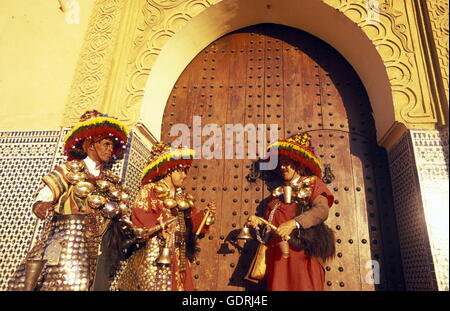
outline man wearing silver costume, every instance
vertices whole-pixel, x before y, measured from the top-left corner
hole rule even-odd
[[[57,167],[42,179],[43,183],[32,208],[35,215],[44,221],[43,229],[40,237],[21,263],[9,283],[8,290],[75,291],[85,291],[99,289],[106,289],[107,285],[94,286],[94,279],[106,280],[98,275],[97,263],[101,249],[102,237],[114,227],[118,227],[118,220],[128,213],[127,207],[129,194],[122,184],[120,178],[105,168],[106,164],[124,150],[129,134],[125,126],[118,120],[93,110],[83,114],[79,123],[74,126],[65,138],[64,152],[69,161]]]

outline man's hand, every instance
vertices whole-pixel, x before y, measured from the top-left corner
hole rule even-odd
[[[293,219],[290,220],[281,224],[276,231],[276,235],[277,234],[284,240],[288,241],[293,230],[297,228],[296,221]]]
[[[260,218],[255,215],[251,215],[248,219],[246,223],[246,225],[254,228],[258,227],[260,224],[264,224],[263,223]]]
[[[48,211],[53,209],[54,208],[52,203],[50,202],[45,202],[39,201],[35,203],[34,202],[32,209],[33,213],[40,219],[44,219],[46,216]]]

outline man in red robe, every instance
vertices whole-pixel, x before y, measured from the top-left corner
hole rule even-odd
[[[208,228],[214,222],[215,208],[215,203],[209,203],[207,208],[202,211],[195,206],[193,196],[184,192],[182,186],[193,158],[193,149],[174,149],[164,143],[159,143],[153,146],[150,164],[144,169],[141,188],[134,203],[131,215],[132,226],[145,245],[133,253],[126,264],[126,268],[118,281],[118,289],[126,291],[172,291],[195,290],[191,270],[191,262],[195,255],[195,235],[206,232]]]
[[[268,290],[287,291],[320,291],[324,289],[324,261],[334,255],[334,237],[332,231],[324,223],[328,216],[329,209],[333,202],[333,196],[321,180],[321,165],[316,157],[310,144],[311,137],[307,134],[298,134],[269,146],[269,156],[278,151],[279,163],[276,171],[283,181],[283,185],[275,189],[268,201],[264,213],[264,219],[274,225],[273,229],[268,228],[265,238],[267,248],[266,255],[266,278]],[[257,229],[264,222],[256,216],[251,216],[247,224]]]

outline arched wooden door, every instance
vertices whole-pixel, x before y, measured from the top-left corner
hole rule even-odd
[[[387,163],[383,150],[376,145],[375,129],[370,106],[364,87],[350,65],[333,48],[316,38],[300,30],[272,24],[260,24],[228,34],[209,45],[187,66],[174,87],[166,106],[162,126],[163,140],[170,142],[175,139],[168,135],[173,124],[182,123],[189,125],[193,136],[193,116],[201,117],[202,125],[217,124],[223,133],[225,124],[266,124],[277,124],[279,137],[286,137],[301,131],[309,131],[317,155],[323,164],[329,165],[335,178],[328,186],[336,197],[327,223],[336,232],[337,246],[337,257],[326,266],[326,290],[346,290],[401,289],[403,285]],[[221,290],[264,289],[263,284],[257,286],[243,279],[256,248],[256,241],[245,244],[234,239],[247,218],[270,193],[263,179],[252,180],[247,178],[251,170],[253,159],[205,159],[195,160],[185,190],[195,195],[198,205],[203,206],[212,199],[218,203],[218,218],[212,230],[199,243],[201,251],[194,265],[194,280],[198,290]],[[371,284],[370,278],[379,270],[380,279],[379,285]],[[202,136],[202,144],[211,137]]]

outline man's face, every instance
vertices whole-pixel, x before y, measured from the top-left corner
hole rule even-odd
[[[93,146],[96,152],[98,159],[101,163],[106,163],[110,161],[114,147],[114,145],[112,139],[106,138],[94,143]]]
[[[296,174],[296,169],[294,161],[291,160],[283,157],[279,159],[279,165],[278,170],[279,174],[284,181],[289,181],[293,179]]]
[[[180,168],[173,171],[172,170],[171,176],[172,182],[175,187],[180,187],[183,185],[184,181],[186,178],[188,173],[188,169],[186,168]]]

